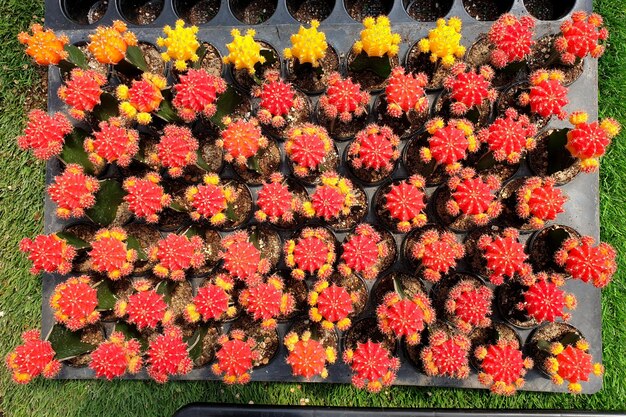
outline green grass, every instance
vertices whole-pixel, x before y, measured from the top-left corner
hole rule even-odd
[[[626,302],[626,260],[621,255],[616,280],[603,292],[603,320],[605,377],[603,390],[599,394],[577,396],[522,393],[512,398],[498,398],[481,391],[423,388],[395,387],[381,394],[371,395],[357,391],[346,385],[257,383],[244,387],[228,387],[212,382],[179,382],[160,386],[152,382],[53,381],[37,380],[27,386],[16,386],[3,365],[0,374],[1,411],[7,416],[85,416],[89,415],[124,416],[144,415],[167,416],[183,405],[195,401],[248,404],[299,404],[307,398],[307,405],[350,406],[496,408],[539,408],[613,410],[623,408],[626,403]],[[26,29],[32,21],[39,20],[43,13],[41,0],[1,0],[0,5],[0,43],[5,46],[0,50],[0,309],[0,357],[17,345],[21,331],[39,326],[41,295],[40,281],[28,273],[29,264],[17,249],[20,238],[42,232],[44,166],[16,147],[15,138],[23,127],[25,101],[39,81],[39,76],[22,51],[15,38],[18,31]],[[611,43],[600,65],[600,112],[602,116],[613,116],[626,126],[626,28],[622,25],[626,18],[626,0],[602,0],[594,2],[596,9],[604,15],[611,30]],[[626,216],[626,135],[621,134],[603,161],[601,173],[602,190],[601,205],[602,238],[615,246],[620,255],[626,254],[626,231],[621,223]]]

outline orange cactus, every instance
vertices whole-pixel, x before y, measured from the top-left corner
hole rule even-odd
[[[294,332],[290,332],[285,336],[284,343],[289,352],[287,359],[287,363],[291,366],[293,375],[303,377],[309,379],[317,375],[325,379],[328,375],[327,364],[336,362],[337,352],[334,347],[326,347],[319,341],[313,338],[311,332],[307,330],[303,334],[299,335]]]
[[[121,21],[116,20],[111,27],[98,27],[94,33],[89,35],[90,41],[87,48],[98,62],[105,64],[117,64],[124,58],[128,47],[137,45],[137,39],[134,33],[127,31],[127,25]]]
[[[64,50],[69,41],[68,37],[64,35],[58,36],[50,29],[44,30],[42,26],[34,23],[31,27],[31,35],[25,32],[20,32],[18,35],[19,42],[27,46],[25,53],[32,57],[38,65],[56,65],[62,60],[68,57],[68,53]]]

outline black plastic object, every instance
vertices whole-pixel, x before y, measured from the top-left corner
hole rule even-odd
[[[235,406],[216,404],[207,404],[199,403],[185,406],[176,412],[174,417],[358,417],[377,417],[381,415],[396,417],[500,417],[534,416],[549,417],[580,417],[625,416],[626,414],[617,412],[613,413],[541,411],[526,411],[514,410],[506,411],[484,410],[420,409],[384,409],[366,408],[354,409],[331,407],[245,406]]]
[[[125,20],[140,41],[155,43],[164,25],[173,23],[179,17],[176,13],[183,1],[164,0],[160,14],[149,25],[139,26],[126,21],[120,11],[128,3],[146,3],[132,0],[108,0],[106,12],[96,24],[78,25],[83,19],[67,11],[67,6],[77,2],[61,1],[65,8],[59,8],[59,0],[46,0],[46,25],[67,35],[72,43],[88,40],[88,34],[98,25],[110,25],[115,19]],[[286,0],[279,0],[273,14],[261,25],[245,25],[231,13],[232,1],[222,0],[218,11],[214,18],[199,26],[198,39],[214,45],[222,55],[227,53],[226,44],[231,41],[230,29],[252,27],[257,31],[256,38],[268,42],[279,51],[290,45],[290,35],[298,31],[300,23],[289,14]],[[597,174],[579,175],[561,189],[570,197],[565,206],[566,212],[559,216],[558,223],[574,228],[582,234],[599,238],[599,199]],[[578,300],[578,309],[574,312],[570,323],[580,330],[590,343],[594,361],[602,361],[600,290],[571,279],[566,285],[567,291],[575,294]],[[320,29],[326,33],[328,42],[336,49],[343,61],[362,29],[362,25],[350,17],[346,9],[346,0],[335,0],[332,12],[321,24]],[[592,120],[598,116],[597,61],[586,58],[583,75],[570,88],[568,111],[581,110],[588,112]],[[427,35],[429,30],[435,27],[434,22],[417,22],[408,15],[405,9],[411,2],[379,0],[390,5],[389,14],[393,30],[401,34],[400,59],[404,57],[412,44]],[[403,347],[398,350],[402,363],[395,385],[442,386],[468,388],[484,388],[478,381],[475,371],[468,379],[460,381],[447,378],[428,377],[407,361]],[[300,381],[291,375],[290,368],[285,362],[286,350],[281,342],[280,350],[269,365],[255,369],[252,375],[252,381]],[[490,23],[476,20],[467,13],[462,0],[455,0],[446,17],[459,16],[463,22],[463,44],[469,48],[476,38],[488,30]],[[43,281],[43,305],[42,334],[47,334],[55,322],[47,302],[54,288],[61,280],[59,276],[45,275]],[[534,370],[528,373],[524,390],[552,392],[565,392],[568,385],[556,386],[545,376]],[[350,369],[339,360],[329,368],[328,379],[315,378],[312,382],[350,383]],[[63,110],[63,105],[55,94],[61,82],[59,70],[52,67],[49,73],[49,111]],[[46,197],[45,208],[45,232],[52,233],[61,230],[65,223],[55,217],[53,203]],[[64,366],[58,377],[65,379],[86,379],[95,377],[91,369]],[[189,374],[171,378],[177,380],[216,380],[209,366],[192,370]],[[537,21],[537,37],[558,32],[561,21]],[[595,393],[602,388],[602,378],[592,377],[590,381],[583,384],[583,393]],[[46,177],[47,184],[60,171],[59,160],[52,160],[48,165]],[[376,223],[371,201],[377,187],[364,186],[371,206],[366,221]],[[527,13],[523,0],[515,0],[510,11],[519,15]],[[574,9],[591,10],[592,0],[577,0]],[[553,119],[548,127],[559,128],[567,126],[567,122]],[[406,172],[400,163],[393,178],[406,178]],[[281,341],[290,323],[280,323],[278,330]],[[523,164],[517,175],[531,175],[527,165]],[[147,374],[143,371],[126,379],[147,379]],[[233,177],[234,173],[230,167],[221,172],[222,177]],[[531,330],[518,330],[522,341],[526,340]],[[349,142],[337,142],[340,156]],[[396,234],[395,239],[399,250],[404,235]],[[371,315],[373,306],[369,305],[362,316]],[[222,75],[231,83],[230,72],[226,69]],[[393,269],[407,268],[398,260]],[[546,4],[560,4],[560,0],[544,0]],[[337,238],[341,243],[346,233],[337,233]],[[429,95],[430,103],[434,102],[436,92]],[[350,176],[343,166],[339,173]],[[259,187],[250,187],[254,196]],[[291,232],[281,233],[283,238],[290,236]],[[435,188],[428,188],[427,195],[431,195]],[[311,96],[313,103],[317,102],[317,96]],[[562,18],[569,18],[571,11]]]

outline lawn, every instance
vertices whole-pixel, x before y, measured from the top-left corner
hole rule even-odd
[[[39,379],[27,386],[17,386],[10,381],[10,376],[4,367],[0,371],[0,411],[6,416],[132,416],[136,415],[167,416],[183,405],[196,401],[235,403],[349,406],[492,408],[546,408],[612,410],[626,407],[626,302],[626,258],[621,255],[616,279],[603,293],[603,321],[605,378],[603,390],[599,394],[575,396],[522,393],[512,398],[499,398],[482,391],[395,387],[377,395],[369,395],[344,385],[284,384],[255,383],[244,387],[229,387],[213,382],[170,383],[162,386],[152,382],[50,381]],[[0,41],[5,46],[0,51],[0,196],[0,353],[2,357],[17,344],[21,331],[39,326],[41,295],[40,280],[28,273],[29,264],[17,248],[22,236],[34,236],[42,231],[44,166],[30,155],[19,150],[15,141],[24,124],[26,106],[33,106],[33,100],[40,101],[41,90],[35,88],[41,77],[16,40],[16,34],[44,16],[42,2],[35,0],[1,0],[0,7]],[[596,10],[603,14],[611,31],[611,43],[600,63],[600,115],[613,116],[626,126],[626,28],[622,25],[626,18],[626,0],[603,0],[595,2]],[[601,205],[602,239],[614,245],[620,255],[626,254],[626,230],[621,223],[626,216],[626,135],[622,133],[604,159],[601,171]]]

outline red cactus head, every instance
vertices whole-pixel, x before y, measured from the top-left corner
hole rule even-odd
[[[132,324],[135,324],[140,331],[147,328],[154,329],[160,323],[169,324],[173,317],[172,313],[167,309],[167,305],[162,295],[152,288],[150,282],[143,280],[134,282],[133,286],[136,292],[130,295],[127,300],[119,300],[115,306],[115,312],[116,316],[121,317],[127,316],[127,321]]]
[[[561,53],[561,61],[567,65],[573,65],[577,59],[583,59],[589,55],[595,58],[599,58],[605,51],[604,41],[608,39],[609,32],[603,25],[603,18],[598,14],[594,13],[588,14],[584,11],[577,11],[572,14],[571,20],[566,20],[561,26],[561,34],[555,41],[554,45],[555,49]]]
[[[260,149],[267,147],[268,143],[267,137],[263,136],[257,120],[253,118],[247,121],[242,119],[238,119],[233,121],[228,118],[225,121],[226,128],[221,132],[221,138],[217,142],[218,146],[223,147],[224,151],[224,159],[228,162],[235,162],[240,165],[245,165],[250,157],[256,156]]]
[[[560,343],[554,343],[551,347],[551,356],[547,358],[544,366],[555,384],[560,385],[567,380],[569,391],[574,394],[580,393],[582,390],[581,381],[588,381],[591,374],[598,376],[603,374],[604,368],[601,364],[592,362],[592,357],[588,352],[589,346],[587,342],[583,340],[579,340],[575,345],[569,345],[565,347]]]
[[[576,307],[576,299],[573,294],[569,294],[559,288],[565,281],[558,275],[547,276],[549,275],[543,272],[532,276],[523,281],[528,288],[523,292],[524,302],[519,304],[518,308],[525,311],[528,315],[539,323],[547,322],[553,322],[560,317],[564,320],[568,320],[571,314],[565,312],[565,307],[571,310]]]
[[[455,120],[451,120],[446,123],[440,118],[435,118],[426,123],[426,128],[430,136],[428,139],[428,147],[424,147],[420,149],[420,159],[425,163],[429,163],[434,160],[436,164],[445,166],[446,172],[450,174],[455,174],[460,170],[461,166],[460,161],[466,158],[469,152],[475,152],[478,148],[478,142],[474,134],[474,127],[470,122],[464,119]]]
[[[124,334],[120,332],[113,332],[108,340],[102,342],[91,354],[91,359],[89,366],[95,373],[96,378],[104,377],[109,381],[116,377],[121,377],[127,372],[135,374],[141,369],[143,360],[142,359],[140,349],[140,343],[135,339],[125,340]]]
[[[323,127],[308,123],[293,127],[287,134],[287,140],[285,144],[285,151],[287,156],[293,164],[293,170],[295,175],[299,177],[305,177],[312,171],[317,169],[328,156],[333,149],[333,143],[327,132]]]
[[[560,249],[555,255],[555,259],[557,263],[565,268],[566,272],[576,279],[591,283],[598,288],[602,288],[608,285],[617,269],[616,262],[616,251],[610,244],[602,242],[598,245],[594,247],[595,241],[591,236],[585,236],[581,238],[571,238],[564,241]]]
[[[581,161],[581,167],[584,172],[592,172],[597,170],[599,165],[599,158],[603,156],[612,139],[617,136],[621,128],[620,124],[616,120],[608,118],[598,122],[587,123],[588,115],[583,112],[573,112],[570,117],[570,121],[575,127],[567,132],[567,148],[573,156]]]
[[[227,219],[225,212],[229,204],[236,200],[235,191],[232,187],[221,184],[219,176],[215,174],[207,174],[203,180],[203,184],[189,187],[186,191],[185,197],[192,207],[190,215],[193,220],[197,221],[201,218],[207,218],[213,226],[218,226],[224,223]]]
[[[458,379],[464,379],[469,375],[468,356],[471,343],[467,337],[461,334],[451,335],[442,330],[438,330],[430,334],[429,339],[429,344],[421,351],[421,357],[425,372],[429,376],[446,376]]]
[[[219,342],[222,347],[216,352],[217,363],[213,364],[211,369],[215,375],[223,376],[223,381],[227,384],[244,384],[250,381],[250,374],[253,368],[253,362],[259,358],[260,354],[257,349],[254,340],[246,338],[245,334],[241,331],[231,331],[230,336],[225,335],[220,338]]]
[[[349,214],[353,206],[357,203],[356,198],[356,192],[351,181],[346,178],[340,176],[334,172],[327,172],[322,175],[320,185],[317,186],[311,198],[311,203],[304,203],[304,209],[306,213],[312,208],[314,215],[328,221],[339,218],[340,216]]]
[[[167,382],[169,375],[185,375],[192,369],[193,363],[189,356],[187,349],[188,345],[183,340],[183,336],[182,331],[177,327],[173,326],[169,326],[164,329],[163,334],[158,335],[155,339],[150,342],[147,353],[147,371],[149,376],[159,383],[163,383]]]
[[[160,185],[161,177],[155,172],[147,173],[144,178],[130,177],[124,180],[123,187],[127,194],[124,196],[124,200],[128,205],[129,210],[137,217],[143,219],[149,223],[156,223],[159,219],[159,213],[171,203],[171,196],[164,193],[163,187]]]
[[[260,122],[265,125],[271,125],[276,128],[281,128],[287,124],[287,116],[291,113],[301,110],[304,106],[304,100],[296,94],[296,90],[289,84],[280,79],[280,73],[276,70],[269,70],[265,73],[263,85],[253,91],[253,95],[260,98],[259,110],[257,116]]]
[[[454,65],[451,70],[452,74],[444,80],[444,86],[449,92],[452,101],[450,108],[453,115],[457,116],[461,116],[465,114],[471,109],[487,102],[494,103],[497,97],[497,91],[491,85],[491,81],[494,76],[494,72],[492,68],[488,66],[483,66],[476,70],[469,69],[465,63],[460,62]]]
[[[29,112],[28,117],[28,122],[23,135],[17,138],[18,146],[22,149],[27,150],[32,149],[35,157],[41,160],[46,160],[52,157],[60,154],[65,140],[65,136],[72,132],[73,127],[69,120],[61,113],[57,113],[50,115],[43,111],[37,109]]]
[[[229,273],[232,277],[245,281],[250,286],[258,283],[262,275],[268,273],[271,267],[269,260],[262,257],[260,251],[251,240],[248,232],[244,231],[238,231],[227,236],[222,239],[222,246],[224,249],[222,256],[224,262],[223,266]]]
[[[189,69],[187,72],[179,76],[179,83],[174,85],[173,89],[176,93],[172,103],[181,118],[189,123],[196,119],[199,114],[203,114],[207,117],[212,117],[215,113],[217,109],[216,104],[218,96],[226,91],[226,82],[220,77],[209,74],[205,69]]]
[[[535,22],[533,18],[529,16],[524,16],[519,18],[510,13],[502,14],[493,24],[487,36],[489,41],[493,47],[491,54],[491,63],[497,68],[503,68],[509,64],[515,62],[523,61],[532,51]]]
[[[482,328],[489,326],[491,322],[490,316],[493,293],[487,286],[479,284],[471,280],[462,280],[449,290],[445,305],[446,312],[452,316],[452,321],[458,329],[464,333],[469,333],[472,329],[477,327]]]
[[[137,258],[137,251],[133,249],[129,249],[127,245],[127,235],[125,231],[119,227],[115,227],[110,229],[102,229],[97,232],[91,245],[92,249],[89,253],[89,257],[91,261],[91,269],[97,272],[106,273],[109,278],[113,280],[117,280],[130,274],[133,270],[133,264]]]
[[[301,335],[291,332],[285,336],[284,343],[289,352],[286,362],[290,365],[294,376],[301,376],[308,379],[318,375],[325,379],[328,374],[326,367],[328,363],[334,363],[336,360],[337,352],[335,348],[331,347],[325,347],[320,341],[313,339],[310,331],[306,331]]]
[[[100,318],[100,313],[96,310],[98,303],[97,290],[91,286],[92,282],[88,276],[84,275],[83,276],[70,278],[68,280],[57,285],[50,299],[50,304],[57,322],[65,324],[72,331],[76,331],[90,324],[96,323]]]
[[[479,135],[480,141],[487,144],[496,161],[505,161],[511,164],[518,163],[525,152],[534,149],[536,142],[534,138],[537,132],[536,126],[530,122],[529,118],[525,115],[519,115],[512,107],[505,111],[505,116],[497,119],[488,127],[480,130]]]
[[[543,70],[538,70],[530,75],[530,88],[529,92],[521,93],[518,99],[521,106],[530,106],[530,112],[544,118],[548,118],[554,115],[563,120],[567,114],[564,108],[569,102],[567,95],[568,93],[568,88],[562,85],[564,74],[556,70],[551,71]]]
[[[342,262],[338,267],[339,272],[344,276],[349,276],[353,271],[367,279],[375,279],[380,271],[380,261],[389,254],[390,249],[387,243],[383,240],[381,236],[371,225],[363,223],[357,226],[353,234],[349,235],[342,245],[343,251],[341,258]]]
[[[423,267],[422,273],[425,279],[431,282],[436,282],[440,280],[442,274],[447,274],[451,268],[455,267],[458,259],[464,256],[465,251],[463,245],[457,241],[455,235],[450,232],[440,232],[434,229],[424,231],[421,235],[419,240],[414,243],[411,249],[411,255],[415,260],[419,260]]]
[[[349,317],[354,311],[354,304],[358,296],[353,293],[349,293],[347,289],[341,286],[334,284],[330,284],[325,280],[320,280],[315,285],[308,297],[310,306],[309,315],[312,321],[321,323],[324,328],[331,329],[336,325],[341,330],[347,330],[351,325],[351,321]]]
[[[495,199],[494,192],[500,188],[500,180],[493,176],[483,178],[479,176],[471,169],[466,168],[462,170],[458,176],[451,178],[448,184],[452,198],[446,203],[446,209],[451,216],[466,216],[475,224],[481,226],[496,218],[500,213],[502,209],[502,204]]]
[[[55,234],[49,235],[39,235],[32,240],[27,238],[22,239],[20,243],[20,250],[28,254],[28,258],[33,264],[30,270],[31,273],[36,274],[42,271],[53,273],[57,272],[64,275],[70,272],[72,268],[72,262],[76,255],[76,251],[74,247],[68,244],[66,240],[60,238]]]
[[[218,274],[211,283],[206,284],[199,288],[197,294],[194,298],[192,303],[186,306],[184,313],[184,317],[189,323],[194,323],[202,319],[203,321],[214,320],[221,320],[234,317],[236,313],[236,308],[234,307],[231,292],[234,285],[232,278],[226,274]]]
[[[320,278],[328,278],[332,272],[332,265],[334,264],[336,257],[334,237],[325,228],[304,228],[298,238],[289,240],[285,243],[285,262],[292,270],[291,275],[295,278],[301,280],[305,278],[305,274],[315,274]]]
[[[478,241],[478,246],[483,252],[483,256],[486,261],[487,274],[491,282],[495,285],[500,285],[504,282],[504,278],[513,278],[516,274],[523,278],[527,277],[532,272],[531,267],[526,261],[528,256],[524,251],[524,245],[518,241],[519,232],[511,228],[506,228],[500,235],[493,237],[487,234],[481,236]]]
[[[340,74],[335,72],[328,77],[328,88],[325,94],[320,97],[319,104],[322,111],[328,119],[338,119],[344,123],[349,123],[355,117],[359,117],[365,113],[370,99],[370,95],[367,91],[363,91],[358,83],[355,83],[349,78],[342,79]]]
[[[350,366],[353,372],[352,381],[353,385],[360,389],[365,389],[373,393],[378,392],[384,387],[389,386],[395,381],[396,373],[400,366],[400,362],[398,358],[392,356],[391,352],[384,347],[382,343],[376,343],[369,340],[365,343],[358,343],[355,349],[349,349],[344,352],[344,362]]]
[[[257,205],[260,209],[255,212],[255,217],[257,221],[262,222],[269,221],[270,223],[287,222],[292,222],[294,219],[294,214],[302,211],[302,201],[292,193],[282,174],[278,173],[273,173],[268,181],[258,190],[257,199]]]
[[[424,112],[428,107],[428,99],[425,93],[424,87],[428,84],[428,78],[425,73],[414,74],[405,72],[404,68],[400,66],[396,66],[392,70],[391,74],[387,80],[387,85],[385,89],[385,97],[387,104],[387,113],[391,116],[396,118],[413,111],[420,113]]]
[[[91,112],[100,102],[100,97],[103,91],[101,87],[106,84],[107,80],[105,76],[98,72],[93,70],[85,70],[78,68],[74,68],[70,74],[70,79],[62,86],[58,90],[58,97],[62,100],[70,107],[69,111],[71,116],[79,120],[83,120],[86,112]]]
[[[567,199],[560,189],[554,187],[554,180],[547,178],[532,177],[526,180],[521,188],[517,191],[517,201],[516,212],[519,217],[527,220],[527,222],[534,230],[543,227],[546,221],[555,220],[558,214],[564,211],[563,206]]]
[[[203,250],[204,241],[198,236],[189,237],[172,233],[165,238],[159,240],[156,247],[152,249],[150,257],[156,264],[152,270],[159,278],[168,278],[177,281],[182,281],[185,277],[185,271],[191,268],[200,268],[205,263],[205,256]]]
[[[120,101],[119,110],[121,115],[128,120],[136,120],[140,125],[148,125],[152,120],[151,112],[158,110],[163,100],[162,90],[166,89],[167,83],[165,78],[160,75],[146,72],[144,72],[140,80],[133,80],[130,88],[126,85],[121,85],[117,87],[116,94]]]
[[[427,219],[424,210],[426,206],[424,189],[425,181],[420,175],[413,175],[406,180],[392,184],[389,191],[385,195],[385,209],[389,211],[390,217],[397,222],[397,229],[401,232],[405,233],[414,228],[420,227],[425,224]]]
[[[435,320],[435,313],[427,296],[420,291],[411,298],[403,298],[398,294],[394,292],[390,292],[385,296],[383,301],[377,308],[376,313],[380,330],[386,334],[399,338],[405,337],[406,342],[410,345],[417,345],[420,341],[421,337],[421,333],[424,329],[426,324],[432,324]]]
[[[522,388],[524,384],[524,377],[528,369],[532,368],[534,362],[529,358],[524,358],[517,342],[517,341],[508,342],[500,341],[496,344],[485,346],[479,346],[475,351],[476,358],[481,361],[480,366],[480,371],[478,377],[480,383],[490,388],[493,393],[506,396],[513,395],[518,388]]]
[[[99,130],[93,132],[93,138],[87,138],[84,143],[84,147],[89,156],[89,160],[96,166],[102,166],[105,162],[110,163],[115,162],[122,167],[126,167],[131,163],[132,159],[139,150],[139,135],[136,130],[125,128],[123,120],[119,118],[111,118],[106,121],[99,122]]]
[[[272,275],[263,283],[248,287],[241,292],[239,298],[240,303],[255,320],[261,320],[261,327],[271,329],[275,328],[277,323],[276,318],[281,315],[290,314],[295,307],[295,300],[291,294],[284,292],[284,284],[281,278],[277,275]]]
[[[372,124],[359,132],[351,143],[348,149],[348,154],[352,157],[351,164],[357,169],[363,168],[369,170],[387,172],[391,172],[395,163],[399,156],[398,146],[400,141],[399,137],[393,133],[392,129],[386,126],[380,126]]]
[[[22,339],[24,343],[8,354],[6,358],[6,364],[9,370],[12,374],[13,381],[20,384],[26,384],[36,377],[42,375],[46,378],[53,378],[59,371],[61,367],[60,362],[54,359],[55,353],[49,341],[40,340],[40,330],[30,330],[22,333]]]
[[[168,125],[163,129],[164,133],[157,145],[157,154],[149,157],[154,161],[159,163],[168,170],[169,175],[175,178],[181,176],[185,167],[195,164],[197,160],[197,152],[199,145],[197,139],[193,137],[191,130],[186,127],[172,125]]]

